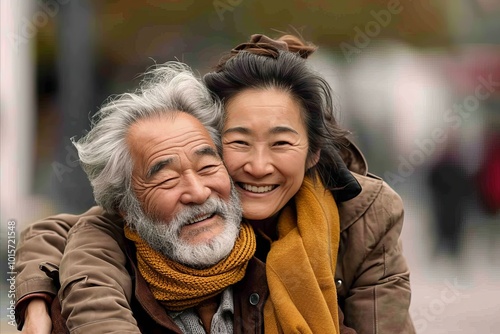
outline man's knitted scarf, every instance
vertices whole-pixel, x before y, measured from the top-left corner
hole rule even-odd
[[[162,303],[169,310],[178,311],[193,307],[203,301],[219,294],[226,288],[238,282],[244,277],[248,262],[254,254],[256,247],[256,238],[253,230],[247,223],[242,223],[239,235],[231,252],[228,257],[211,267],[204,269],[194,269],[171,260],[150,247],[138,234],[127,226],[125,228],[125,236],[135,243],[137,251],[137,261],[138,269],[150,288],[155,299]]]

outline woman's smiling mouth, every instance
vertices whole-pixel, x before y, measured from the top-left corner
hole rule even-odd
[[[266,193],[271,191],[278,187],[277,185],[258,186],[242,183],[238,183],[239,186],[243,189],[250,192],[255,193]]]

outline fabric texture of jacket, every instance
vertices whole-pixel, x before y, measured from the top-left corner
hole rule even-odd
[[[45,276],[39,268],[52,272],[60,266],[63,285],[59,290],[59,295],[64,305],[63,313],[74,332],[137,333],[137,323],[129,306],[134,307],[133,286],[129,271],[133,272],[123,252],[125,241],[115,236],[123,234],[116,217],[103,213],[101,208],[96,207],[81,215],[58,215],[35,223],[22,232],[17,261],[17,272],[18,323],[21,327],[23,319],[22,302],[37,293],[55,295],[58,290],[52,279]],[[342,152],[342,158],[353,175],[355,184],[351,186],[343,185],[343,189],[334,193],[339,209],[341,234],[335,278],[336,278],[341,320],[358,333],[415,333],[409,313],[410,295],[409,270],[403,255],[399,237],[403,223],[403,208],[401,198],[381,179],[367,172],[366,162],[358,150],[353,148]],[[261,324],[262,313],[251,312],[248,302],[257,298],[250,289],[247,301],[240,294],[235,300],[235,319],[247,325],[235,324],[235,328],[244,328],[249,324]],[[69,229],[79,221],[78,227],[70,235],[81,235],[76,243],[68,241],[68,245],[84,242],[87,250],[95,255],[95,263],[78,263],[78,258],[70,256],[70,249],[66,249],[66,256],[61,260]],[[154,307],[142,314],[136,312],[135,316],[146,316],[159,323],[160,312]],[[85,286],[91,286],[95,289],[89,295],[81,290]],[[251,269],[247,275],[255,285],[254,273]],[[343,326],[342,333],[355,332]],[[74,300],[66,299],[70,295],[81,296]],[[115,238],[116,243],[109,243],[110,235]],[[68,293],[75,288],[79,289],[77,294]],[[356,190],[356,184],[361,184],[361,192]],[[86,324],[83,332],[78,330],[82,325]],[[260,294],[258,304],[264,301]],[[341,169],[341,173],[351,173]],[[92,314],[97,315],[94,322]],[[98,227],[101,223],[107,227]],[[250,288],[258,288],[249,284]],[[237,299],[241,309],[237,307]]]

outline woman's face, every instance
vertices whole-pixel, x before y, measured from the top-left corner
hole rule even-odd
[[[226,106],[226,120],[222,135],[224,160],[229,173],[233,179],[241,196],[244,217],[251,220],[261,220],[271,217],[280,211],[285,205],[298,191],[303,181],[306,169],[311,166],[306,166],[308,150],[308,140],[307,131],[301,116],[300,105],[292,99],[291,94],[275,89],[246,89],[231,99]]]

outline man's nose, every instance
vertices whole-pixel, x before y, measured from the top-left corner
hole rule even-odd
[[[210,197],[211,191],[209,187],[205,183],[202,177],[194,173],[183,176],[184,189],[180,199],[183,204],[202,204]]]
[[[248,157],[248,161],[244,164],[243,170],[247,173],[257,178],[261,178],[269,174],[273,173],[274,167],[271,155],[268,148],[260,147],[258,148],[254,148],[251,153]]]

